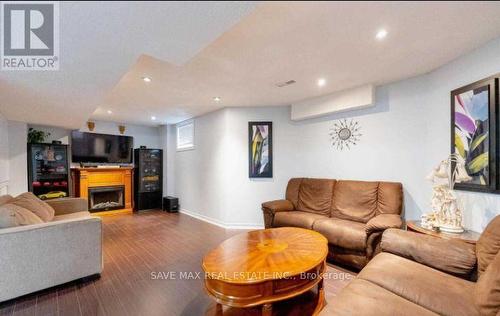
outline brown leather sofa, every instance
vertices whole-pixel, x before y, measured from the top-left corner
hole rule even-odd
[[[330,302],[330,315],[482,315],[492,316],[500,315],[500,216],[497,216],[487,227],[481,236],[476,246],[461,241],[440,239],[435,237],[399,230],[389,229],[383,235],[381,245],[382,253],[376,255],[364,269]]]
[[[262,204],[266,228],[290,226],[312,229],[324,235],[329,241],[329,259],[361,269],[377,251],[377,247],[380,241],[383,231],[388,228],[400,228],[403,224],[400,215],[402,211],[402,187],[401,183],[352,181],[328,179],[294,178],[289,181],[286,191],[286,199],[267,202]]]

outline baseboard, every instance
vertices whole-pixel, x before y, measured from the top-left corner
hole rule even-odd
[[[180,212],[181,213],[192,217],[206,222],[220,227],[226,229],[246,229],[244,230],[253,229],[262,229],[265,227],[262,225],[258,224],[236,223],[226,223],[206,216],[201,214],[184,209],[181,209]]]

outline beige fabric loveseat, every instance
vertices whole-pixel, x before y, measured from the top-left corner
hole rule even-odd
[[[87,200],[78,198],[65,198],[46,202],[55,210],[55,215],[50,221],[29,225],[25,225],[0,229],[0,302],[81,278],[101,273],[103,268],[102,257],[102,231],[100,218],[92,217],[87,210]],[[0,205],[6,205],[11,198],[7,196],[0,196]]]

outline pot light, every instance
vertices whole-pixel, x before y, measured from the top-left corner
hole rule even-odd
[[[326,82],[326,79],[322,78],[321,78],[317,80],[317,84],[320,88],[321,87],[325,86]]]
[[[151,116],[151,120],[154,120],[152,121],[156,120],[156,116]]]
[[[148,83],[152,81],[153,80],[149,77],[142,77],[142,79],[143,81]]]
[[[219,97],[215,97],[212,99],[216,102],[220,102],[221,100],[221,98]]]
[[[376,39],[380,40],[384,39],[387,35],[388,34],[387,30],[383,29],[380,29],[376,34]]]
[[[113,112],[111,110],[107,110],[107,113],[111,115]]]

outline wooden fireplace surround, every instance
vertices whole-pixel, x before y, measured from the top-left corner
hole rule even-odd
[[[131,213],[133,210],[133,167],[122,167],[120,168],[72,168],[71,173],[74,195],[77,197],[88,198],[88,194],[89,188],[111,186],[124,186],[124,199],[125,209],[96,212],[92,214],[98,215],[107,215],[123,213]]]

